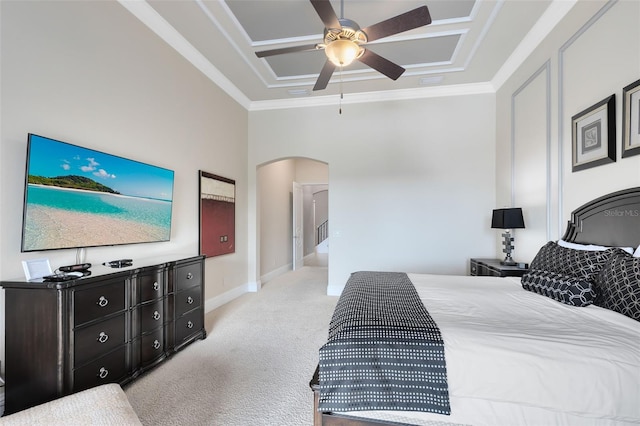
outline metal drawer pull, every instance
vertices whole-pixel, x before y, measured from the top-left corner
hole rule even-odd
[[[97,339],[100,343],[104,343],[108,340],[109,336],[104,332],[100,332],[100,333]]]
[[[153,343],[153,348],[157,350],[158,349],[159,349],[161,345],[160,346],[160,342],[156,339]]]
[[[99,300],[96,302],[100,307],[104,307],[108,305],[109,302],[108,299],[103,296],[100,296]]]
[[[190,321],[188,321],[187,326],[187,328],[191,329],[192,327],[193,329],[194,324]]]
[[[158,282],[156,282],[158,281],[154,282],[153,286],[153,290],[157,291],[158,289],[159,291],[159,287],[160,287]]]
[[[189,304],[193,304],[194,300],[191,296],[188,296],[187,299],[187,303]]]
[[[188,279],[189,280],[193,278],[194,277],[193,274],[189,272],[188,274],[187,272],[186,279]]]
[[[153,315],[153,319],[157,321],[158,320],[160,319],[160,314],[157,310],[155,311],[154,311]]]
[[[104,379],[108,376],[108,372],[109,373],[107,369],[103,367],[101,367],[98,375],[100,379]]]

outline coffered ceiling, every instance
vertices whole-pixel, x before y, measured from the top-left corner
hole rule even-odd
[[[243,103],[334,96],[340,93],[367,95],[400,91],[455,87],[489,83],[552,4],[551,0],[358,0],[331,1],[336,14],[355,21],[363,28],[424,5],[428,6],[432,19],[430,25],[371,42],[366,48],[407,69],[396,82],[358,62],[335,72],[325,90],[312,91],[326,58],[323,49],[258,58],[255,53],[260,51],[322,42],[324,26],[309,0],[158,0],[134,1],[120,0],[123,5],[218,84]]]

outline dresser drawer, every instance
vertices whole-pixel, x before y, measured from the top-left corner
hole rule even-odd
[[[192,264],[184,265],[176,268],[176,291],[184,290],[185,289],[202,284],[202,263],[196,263]]]
[[[175,301],[176,317],[181,317],[184,313],[201,306],[201,297],[202,293],[200,287],[195,287],[188,290],[183,291],[179,292],[175,295]]]
[[[74,332],[74,354],[75,358],[74,365],[78,366],[104,354],[109,351],[126,342],[125,325],[125,313],[104,321],[85,327]]]
[[[124,346],[96,360],[85,366],[74,370],[74,379],[73,388],[74,392],[104,384],[118,382],[127,376],[126,348]]]
[[[139,289],[139,299],[141,303],[162,297],[164,293],[164,279],[163,270],[156,273],[139,275],[137,278]]]
[[[116,280],[103,285],[93,286],[83,290],[74,291],[74,323],[76,326],[105,316],[125,309],[125,299],[126,281],[120,280]]]
[[[165,300],[161,299],[154,302],[148,303],[139,307],[140,318],[141,332],[147,332],[152,330],[158,327],[163,324],[164,312],[164,301]]]
[[[188,337],[197,332],[203,330],[204,322],[203,313],[202,309],[197,309],[183,316],[176,321],[176,337],[175,341],[176,345],[178,345],[188,338]]]
[[[141,362],[143,365],[153,361],[164,354],[164,337],[163,328],[159,328],[151,333],[142,336],[140,340],[140,346]]]

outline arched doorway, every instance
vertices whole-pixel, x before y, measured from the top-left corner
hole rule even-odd
[[[328,253],[316,255],[317,237],[319,224],[316,218],[326,218],[323,222],[328,221],[328,165],[323,162],[307,158],[291,157],[259,165],[256,171],[257,225],[256,229],[258,236],[257,255],[259,259],[259,280],[263,283],[293,269],[295,251],[293,242],[295,237],[300,238],[303,264],[322,267],[328,267]],[[294,182],[300,185],[302,199],[298,206],[303,206],[298,218],[299,231],[297,236],[293,226],[295,210],[293,190]],[[318,201],[321,196],[314,198],[314,194],[324,191],[324,204]],[[318,212],[318,208],[326,209]],[[329,227],[327,222],[323,228]],[[327,250],[324,246],[321,250]]]

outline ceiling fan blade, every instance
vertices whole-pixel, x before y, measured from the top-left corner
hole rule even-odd
[[[310,0],[314,8],[327,29],[335,28],[340,30],[341,26],[336,14],[329,0]]]
[[[404,72],[406,70],[402,67],[386,59],[367,49],[366,49],[364,53],[358,60],[363,63],[383,74],[393,80],[397,80]]]
[[[256,56],[260,58],[265,57],[295,52],[304,51],[316,50],[318,48],[316,43],[311,45],[296,46],[290,47],[282,48],[256,52]]]
[[[430,24],[432,20],[427,6],[423,6],[365,28],[362,30],[367,36],[369,42],[385,37],[403,32],[426,25]]]
[[[328,60],[327,59],[314,86],[312,91],[322,90],[326,88],[331,77],[336,67],[333,63]]]

